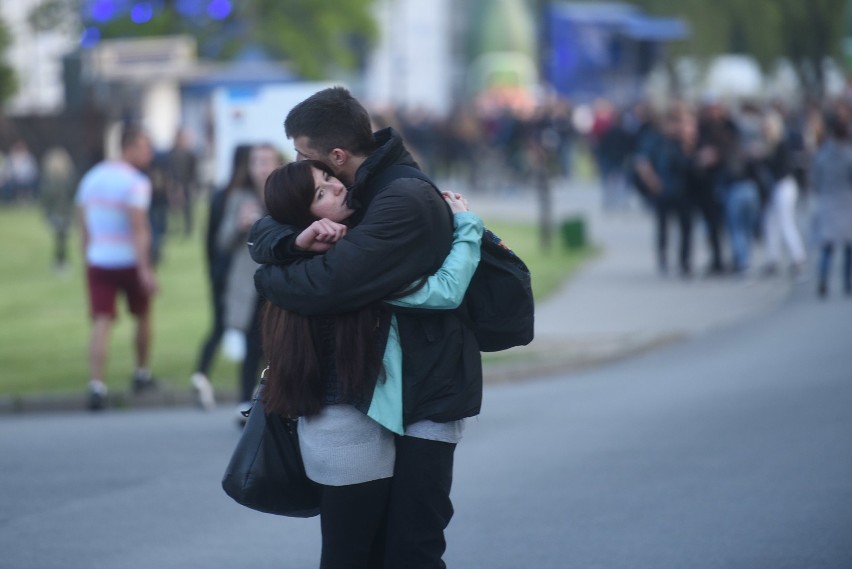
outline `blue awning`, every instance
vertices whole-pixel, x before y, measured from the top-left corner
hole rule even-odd
[[[685,39],[691,34],[688,23],[680,18],[648,16],[633,5],[617,2],[553,2],[550,7],[551,18],[568,22],[577,26],[598,26],[639,41],[669,41]]]
[[[664,18],[633,15],[622,21],[621,32],[628,37],[642,41],[669,41],[686,39],[690,34],[690,29],[685,21],[677,18]]]

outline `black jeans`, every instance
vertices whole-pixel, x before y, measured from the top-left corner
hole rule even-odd
[[[213,319],[212,328],[204,341],[203,341],[195,371],[208,376],[216,350],[218,347],[225,331],[224,282],[214,282],[211,289],[211,293],[212,315]]]
[[[396,459],[388,509],[384,569],[445,569],[446,565],[441,559],[446,548],[444,532],[453,514],[453,508],[450,498],[455,444],[403,436],[396,438]]]
[[[679,265],[682,273],[689,273],[691,269],[691,249],[692,217],[691,205],[685,197],[663,196],[657,199],[655,205],[657,228],[657,253],[659,269],[664,272],[668,270],[668,262],[667,257],[669,220],[673,215],[676,219],[680,234],[679,251]]]
[[[392,478],[388,478],[365,483],[343,486],[321,486],[320,515],[322,538],[322,552],[320,569],[382,569],[383,539],[383,527]]]
[[[724,267],[722,257],[721,241],[724,224],[724,213],[722,205],[714,196],[711,189],[702,189],[702,191],[695,196],[695,204],[703,219],[707,233],[707,239],[711,255],[709,270],[714,272],[718,272],[722,271]]]
[[[822,243],[820,254],[819,267],[819,285],[827,290],[834,250],[834,243],[830,242]],[[844,289],[847,294],[852,294],[852,242],[848,243],[843,243],[843,275]]]

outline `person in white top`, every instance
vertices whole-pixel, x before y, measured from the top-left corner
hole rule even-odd
[[[129,309],[136,322],[134,347],[136,368],[131,380],[134,392],[152,389],[155,383],[148,368],[149,350],[151,340],[150,301],[158,289],[150,258],[151,234],[148,213],[151,197],[151,182],[142,172],[152,161],[153,151],[150,139],[144,131],[134,126],[127,126],[122,134],[120,159],[104,161],[94,166],[81,180],[76,199],[80,214],[92,327],[89,351],[90,380],[88,405],[93,411],[105,408],[107,391],[104,375],[109,335],[116,313],[116,297],[120,293],[126,297]]]

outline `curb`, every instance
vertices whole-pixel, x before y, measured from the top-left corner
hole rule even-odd
[[[507,350],[496,355],[483,354],[483,375],[486,386],[525,380],[546,375],[577,372],[622,360],[645,353],[682,341],[689,336],[682,334],[662,334],[654,336],[627,335],[614,338],[589,340],[543,339],[529,345]],[[58,393],[0,396],[0,416],[10,416],[35,413],[79,412],[86,411],[87,395],[82,391],[73,393]],[[162,386],[154,393],[134,394],[130,391],[110,391],[108,411],[163,408],[197,407],[194,393],[188,382],[185,390],[172,386]],[[222,392],[217,394],[217,405],[235,405],[239,402],[233,394]]]

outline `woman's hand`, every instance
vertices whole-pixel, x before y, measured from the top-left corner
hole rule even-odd
[[[468,202],[460,193],[446,192],[441,192],[443,197],[450,207],[453,213],[457,213],[469,211]]]
[[[318,253],[322,253],[328,251],[334,244],[345,236],[348,228],[344,225],[324,218],[314,222],[300,233],[295,240],[295,245],[296,249]]]

